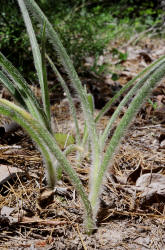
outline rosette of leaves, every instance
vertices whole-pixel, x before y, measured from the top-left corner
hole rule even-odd
[[[82,85],[80,80],[69,57],[58,36],[47,18],[38,6],[34,0],[18,0],[27,31],[31,44],[35,66],[42,93],[42,105],[41,105],[23,77],[13,65],[0,53],[0,64],[1,68],[0,75],[0,80],[13,96],[18,104],[15,104],[4,99],[0,98],[0,113],[9,117],[22,126],[36,143],[43,156],[46,167],[49,184],[51,186],[55,186],[59,167],[68,175],[71,181],[81,198],[85,216],[84,217],[86,231],[90,234],[96,227],[96,218],[99,207],[99,198],[101,194],[105,175],[122,138],[146,98],[165,75],[165,55],[152,64],[124,86],[105,106],[95,118],[94,113],[94,101],[92,95],[88,93]],[[48,86],[46,74],[45,53],[45,45],[46,37],[57,53],[59,61],[64,68],[80,100],[84,119],[84,133],[82,138],[79,131],[79,125],[75,106],[70,92],[64,80],[50,58],[46,56],[51,66],[58,78],[67,96],[69,102],[70,110],[74,120],[76,138],[68,145],[64,151],[61,150],[58,144],[51,127],[51,116]],[[89,180],[89,194],[87,194],[83,185],[76,172],[67,158],[67,154],[74,150],[78,151],[79,160],[83,159],[83,155],[86,144],[89,144],[89,154],[91,161]],[[109,109],[114,102],[131,86],[131,88],[120,103],[109,121],[105,129],[102,133],[98,133],[96,125],[99,120]],[[41,53],[39,48],[29,13],[31,13],[33,18],[43,27]],[[112,128],[115,121],[123,107],[129,103],[128,108],[114,132],[110,142],[108,136]]]

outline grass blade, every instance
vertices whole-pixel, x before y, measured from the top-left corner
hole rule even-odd
[[[72,62],[69,57],[58,36],[54,29],[44,14],[34,0],[24,0],[25,3],[28,9],[32,14],[37,21],[42,25],[44,22],[46,25],[46,34],[49,40],[52,44],[54,48],[57,52],[59,59],[67,73],[71,81],[73,86],[77,93],[81,102],[82,107],[84,115],[84,118],[86,122],[90,139],[91,140],[92,150],[92,157],[93,165],[95,169],[94,172],[98,172],[98,167],[100,162],[99,155],[99,151],[100,151],[98,143],[98,136],[96,128],[94,119],[91,111],[90,108],[89,102],[88,102],[86,93],[76,72]]]
[[[159,60],[158,60],[152,65],[151,69],[147,71],[147,72],[142,79],[137,82],[125,96],[118,106],[113,114],[110,119],[104,131],[104,132],[101,137],[100,140],[101,149],[104,150],[104,147],[111,129],[116,119],[119,115],[122,109],[132,97],[132,96],[136,94],[136,93],[143,85],[156,70],[165,62],[165,58],[163,56],[163,59]],[[154,64],[154,68],[153,66]]]
[[[97,208],[98,200],[98,194],[100,194],[100,190],[103,180],[106,171],[109,164],[110,160],[112,160],[113,155],[117,148],[122,138],[125,134],[130,124],[135,116],[135,115],[140,108],[143,103],[152,90],[160,81],[165,75],[165,63],[162,64],[153,74],[141,88],[137,93],[133,100],[132,101],[127,111],[123,117],[122,118],[113,135],[109,143],[102,162],[99,173],[97,177],[97,182],[95,183],[95,187],[91,190],[90,194],[90,198],[91,204],[94,210],[94,215],[97,211],[98,207]]]
[[[56,171],[54,163],[55,162],[55,158],[51,151],[49,149],[47,145],[40,134],[40,130],[36,128],[35,121],[32,117],[31,115],[21,108],[13,103],[1,98],[0,99],[0,113],[13,119],[16,123],[20,125],[29,133],[31,137],[36,143],[42,153],[46,166],[47,173],[48,183],[50,187],[54,187],[56,183]],[[39,124],[38,122],[38,126],[42,126]]]
[[[8,76],[8,78],[12,80],[12,81],[16,86],[22,98],[26,104],[26,106],[28,110],[32,115],[34,117],[37,119],[47,127],[49,127],[49,125],[47,121],[46,116],[44,112],[40,106],[38,101],[36,97],[34,95],[28,84],[19,72],[5,56],[0,52],[0,65],[5,72]]]
[[[12,96],[17,102],[18,103],[25,109],[27,110],[27,107],[25,103],[18,90],[17,89],[5,74],[1,71],[0,72],[0,80],[2,83],[7,89]]]
[[[74,120],[76,131],[76,141],[79,146],[80,143],[80,134],[78,122],[76,113],[76,109],[71,95],[69,89],[60,73],[59,72],[51,59],[47,54],[46,57],[52,69],[56,75],[64,91],[65,92],[69,102],[70,110],[72,116]]]
[[[41,53],[42,65],[43,81],[44,86],[43,90],[45,92],[41,94],[45,95],[43,97],[45,104],[45,112],[47,115],[48,120],[51,125],[51,115],[50,104],[50,100],[48,86],[47,75],[46,66],[46,62],[45,53],[46,55],[45,48],[46,39],[45,34],[45,23],[44,23],[42,35],[42,37],[41,42],[42,40],[41,49]]]
[[[51,160],[51,153],[54,157],[55,156],[63,170],[69,177],[75,188],[79,194],[82,200],[83,204],[85,208],[86,216],[86,228],[89,234],[94,229],[95,225],[93,221],[93,216],[91,206],[83,186],[82,183],[74,169],[73,169],[65,156],[56,143],[51,133],[35,119],[28,113],[24,110],[11,102],[8,101],[4,99],[0,98],[0,113],[9,117],[20,125],[28,132],[32,139],[36,142],[43,154],[43,155],[51,165],[48,167],[53,166],[53,161],[55,160]],[[54,172],[54,168],[51,168],[49,173]]]
[[[29,36],[31,46],[34,60],[34,63],[37,73],[41,89],[43,105],[44,106],[44,110],[48,120],[48,124],[50,124],[50,106],[47,81],[46,74],[46,72],[44,62],[44,54],[43,57],[43,61],[42,59],[39,47],[30,18],[25,4],[24,5],[24,0],[17,0],[21,10],[25,25],[26,25],[27,32]],[[44,44],[45,42],[45,24],[44,27],[42,37],[42,45],[45,46]],[[44,46],[42,49],[44,50]]]

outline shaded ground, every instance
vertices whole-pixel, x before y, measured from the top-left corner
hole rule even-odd
[[[12,178],[6,179],[1,187],[0,204],[1,211],[0,220],[0,249],[7,249],[115,249],[119,250],[130,249],[165,249],[165,216],[164,212],[165,192],[165,181],[164,176],[165,156],[165,85],[163,80],[159,87],[154,90],[153,94],[150,98],[152,102],[147,102],[138,114],[136,119],[132,125],[123,141],[105,180],[103,194],[101,198],[101,207],[98,217],[98,228],[95,234],[89,237],[83,232],[83,216],[80,202],[66,175],[62,176],[62,181],[54,191],[47,190],[42,162],[40,155],[29,138],[21,129],[14,133],[9,134],[5,137],[1,137],[0,148],[0,165],[1,169],[5,166],[8,172],[14,167],[20,169],[17,174],[13,173]],[[128,58],[123,64],[118,83],[122,86],[137,73],[165,52],[164,41],[157,41],[147,40],[137,46],[129,47],[130,52]],[[73,128],[73,124],[69,115],[67,102],[64,101],[59,104],[55,104],[52,108],[56,130],[74,133]],[[74,155],[70,155],[69,158],[84,184],[87,190],[88,186],[88,181],[89,161],[84,161],[81,167],[77,167]],[[101,85],[99,81],[95,88],[101,94],[95,98],[108,99],[109,94],[108,90],[111,86],[117,84],[111,80],[108,74]],[[99,128],[101,131],[105,126],[110,116],[110,112],[100,121]],[[150,178],[148,183],[139,177],[150,173]],[[103,60],[112,60],[116,63],[115,59],[110,58],[107,54]],[[153,103],[158,103],[155,110]],[[83,123],[80,113],[80,124]]]

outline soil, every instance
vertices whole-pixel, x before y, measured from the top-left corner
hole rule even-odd
[[[18,170],[9,174],[6,180],[0,183],[0,210],[0,249],[7,249],[83,249],[97,249],[102,250],[114,249],[118,250],[133,249],[141,250],[152,249],[165,250],[165,182],[160,183],[160,176],[164,179],[165,156],[165,84],[163,80],[154,91],[150,98],[142,108],[122,141],[119,149],[114,158],[113,163],[107,174],[100,199],[100,209],[98,214],[96,231],[90,236],[85,234],[83,226],[83,211],[79,198],[65,173],[54,190],[49,190],[47,187],[42,158],[35,145],[24,131],[20,128],[15,132],[1,136],[0,147],[0,166]],[[122,62],[122,68],[117,86],[122,86],[130,79],[155,59],[164,54],[165,50],[163,40],[153,40],[147,38],[135,46],[127,46],[130,52],[126,61]],[[74,134],[72,119],[69,114],[67,101],[63,100],[59,103],[52,104],[52,112],[55,131]],[[111,85],[116,86],[115,82],[111,80],[110,75],[105,75],[101,85],[100,79],[95,86],[95,98],[107,100],[110,95],[107,88],[111,89]],[[88,174],[90,166],[88,159],[84,160],[81,168],[76,165],[75,154],[70,154],[69,159],[88,191]],[[150,197],[141,187],[137,186],[137,181],[147,174],[158,179],[153,190],[150,186]],[[103,117],[97,128],[102,131],[105,127],[111,115],[112,110]],[[82,114],[79,112],[80,127],[83,122]],[[111,55],[104,55],[104,61],[110,60]],[[7,121],[1,116],[1,127]],[[92,84],[92,77],[87,83]],[[153,180],[149,180],[151,186]],[[94,76],[93,85],[96,80]],[[155,109],[153,103],[157,105]]]

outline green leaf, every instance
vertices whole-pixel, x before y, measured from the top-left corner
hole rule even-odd
[[[128,56],[128,55],[129,54],[125,53],[120,52],[119,55],[119,59],[122,61],[126,61]]]
[[[73,136],[68,134],[62,133],[55,133],[54,136],[57,143],[61,149],[67,148],[65,147],[75,143],[75,140]]]
[[[93,94],[88,93],[90,94],[87,94],[88,101],[89,103],[90,109],[92,113],[93,115],[94,113],[94,109],[95,107],[94,103],[94,99],[92,95]]]
[[[18,90],[9,79],[3,72],[4,71],[0,71],[0,80],[7,89],[12,96],[17,102],[18,103],[23,107],[26,109],[27,109],[27,107],[23,99]]]
[[[103,115],[111,108],[112,104],[114,104],[124,92],[128,90],[136,81],[136,80],[140,78],[146,74],[148,73],[148,77],[151,76],[151,75],[154,71],[156,69],[165,61],[165,56],[161,56],[158,60],[155,61],[142,71],[135,77],[131,80],[118,91],[105,105],[99,113],[95,119],[95,122],[98,122]]]
[[[0,65],[5,73],[8,77],[11,80],[21,96],[21,97],[26,105],[27,110],[32,114],[32,116],[39,120],[42,123],[46,125],[46,127],[49,127],[49,125],[47,121],[46,116],[39,103],[37,98],[36,98],[34,94],[28,85],[28,84],[21,74],[6,57],[0,52]],[[1,74],[1,78],[3,78],[3,80],[2,82],[6,88],[7,87],[10,91],[10,92],[14,90],[13,89],[11,86],[11,83],[5,79],[4,74]]]
[[[96,157],[93,157],[93,165],[96,166],[96,173],[98,169],[98,165],[100,161],[99,154],[98,135],[95,122],[91,111],[90,108],[86,93],[84,89],[76,71],[71,60],[68,55],[60,40],[58,35],[55,31],[53,27],[39,7],[34,0],[24,0],[25,4],[28,9],[32,14],[37,21],[38,21],[42,26],[44,22],[46,25],[46,35],[48,39],[52,44],[54,49],[56,50],[59,60],[63,66],[68,75],[73,86],[77,93],[80,100],[84,115],[84,118],[86,122],[89,133],[89,135],[91,142],[93,154]]]
[[[23,0],[18,0],[18,4],[19,4],[27,31],[29,37],[33,55],[35,68],[36,68],[37,73],[41,89],[43,106],[44,106],[44,110],[47,117],[48,123],[50,128],[50,122],[51,118],[50,111],[50,105],[48,89],[47,81],[46,70],[44,61],[45,47],[45,27],[46,23],[44,21],[44,24],[42,36],[42,57],[41,55],[39,47],[34,30],[32,24],[28,11],[25,4]]]
[[[76,172],[72,167],[70,163],[67,159],[65,155],[60,149],[56,143],[51,133],[35,119],[27,112],[18,106],[4,99],[0,98],[0,113],[9,117],[15,121],[19,124],[28,132],[31,137],[36,143],[42,152],[47,164],[48,176],[53,181],[55,177],[54,175],[54,164],[55,160],[54,157],[56,158],[62,168],[70,178],[75,187],[77,191],[80,195],[85,209],[86,215],[86,227],[88,232],[91,233],[94,228],[95,228],[95,224],[93,220],[93,216],[91,206],[84,188],[81,181],[78,176]]]
[[[110,160],[112,161],[113,156],[121,140],[125,134],[128,128],[132,121],[135,117],[141,106],[144,102],[145,101],[147,96],[151,93],[152,89],[160,82],[165,75],[165,62],[159,67],[158,68],[158,69],[154,71],[150,78],[146,79],[145,83],[141,87],[131,102],[126,112],[120,121],[119,125],[117,126],[113,135],[107,147],[100,169],[96,183],[91,183],[94,185],[93,186],[90,191],[90,195],[89,195],[93,211],[98,209],[97,206],[98,201],[98,197],[105,173],[110,164]]]
[[[49,56],[46,53],[46,57],[48,61],[49,62],[52,69],[56,75],[63,89],[66,94],[67,98],[69,102],[70,110],[72,116],[74,120],[76,133],[76,143],[79,144],[80,144],[80,134],[78,122],[76,113],[76,109],[74,103],[69,89],[63,78],[57,69],[55,65]]]
[[[115,73],[113,73],[111,78],[113,81],[117,81],[119,79],[119,75]]]

